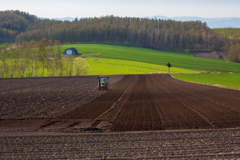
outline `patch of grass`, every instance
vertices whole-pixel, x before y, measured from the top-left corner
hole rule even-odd
[[[163,73],[168,73],[168,67],[166,66],[147,63],[125,60],[114,59],[104,58],[90,57],[86,57],[89,67],[87,75],[106,75],[125,74],[144,74]],[[200,72],[198,71],[197,71],[186,69],[171,67],[171,73],[177,73],[196,74]]]
[[[0,47],[3,46],[4,42],[0,42]]]
[[[182,74],[174,75],[174,77],[180,80],[184,80],[186,81],[202,83],[211,84],[215,84],[224,86],[240,88],[240,74],[238,73],[228,74],[230,73],[203,73],[199,74]]]
[[[61,46],[62,51],[70,47],[73,47],[77,49],[79,53],[83,54],[83,56],[87,56],[91,53],[96,53],[90,56],[100,57],[104,58],[119,59],[135,61],[148,63],[162,65],[166,65],[169,61],[173,66],[173,67],[189,69],[207,71],[233,72],[240,73],[240,64],[238,63],[229,62],[221,60],[213,59],[195,58],[192,53],[166,51],[137,47],[128,45],[98,44],[70,44]]]

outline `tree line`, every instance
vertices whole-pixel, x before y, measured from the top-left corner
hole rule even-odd
[[[229,61],[236,62],[240,63],[240,29],[238,28],[221,28],[217,29],[213,29],[214,32],[224,37],[228,40],[225,41],[225,45],[224,50],[225,56]]]
[[[138,18],[134,18],[126,17],[124,18],[112,16],[107,16],[105,17],[76,19],[72,22],[67,21],[45,20],[38,19],[34,24],[28,27],[24,33],[19,34],[16,38],[16,42],[29,41],[33,39],[35,40],[39,40],[43,38],[53,39],[57,39],[64,43],[71,43],[82,42],[86,43],[90,42],[111,43],[123,43],[147,47],[151,47],[160,49],[181,50],[187,49],[192,51],[199,50],[222,50],[224,45],[224,38],[212,31],[206,24],[199,21],[195,21],[185,22],[169,20]]]
[[[50,41],[45,38],[38,42],[34,40],[27,42],[23,41],[21,45],[17,46],[13,44],[5,43],[0,49],[0,78],[13,78],[36,77],[43,77],[64,76],[75,76],[86,75],[88,67],[86,61],[82,58],[76,58],[71,56],[63,57],[63,55],[60,46],[60,41],[55,40],[53,44],[52,39]]]

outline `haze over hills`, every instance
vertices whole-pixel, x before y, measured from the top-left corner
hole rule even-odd
[[[168,20],[169,19],[179,21],[199,21],[206,22],[208,26],[208,27],[213,28],[240,28],[240,18],[236,17],[229,17],[215,18],[211,18],[193,17],[188,16],[178,17],[169,17],[158,15],[159,16],[146,17],[144,18],[157,19],[164,19]],[[72,21],[76,18],[69,17],[65,17],[63,18],[52,18],[55,20],[68,21]],[[47,18],[40,18],[43,19],[49,19]]]
[[[210,18],[194,17],[185,16],[181,17],[172,17],[160,16],[161,15],[157,16],[147,17],[148,18],[165,19],[170,19],[178,21],[195,21],[200,20],[198,21],[206,22],[208,26],[208,27],[213,28],[230,28],[228,27],[236,28],[240,28],[240,18],[238,17],[228,17],[214,18]]]
[[[38,17],[41,19],[50,19],[64,21],[74,21],[76,19],[71,17],[55,18],[50,18],[42,17]]]

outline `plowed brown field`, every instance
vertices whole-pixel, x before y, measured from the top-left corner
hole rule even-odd
[[[71,132],[79,132],[92,130],[103,131],[133,131],[156,130],[185,129],[199,129],[222,128],[229,128],[240,127],[240,91],[230,90],[215,87],[189,83],[177,80],[166,74],[160,74],[156,75],[129,75],[125,76],[120,80],[112,85],[113,89],[98,97],[93,101],[84,104],[71,111],[47,120],[42,120],[39,124],[39,130],[50,131]],[[7,127],[11,120],[6,121],[3,118],[0,122],[0,127]],[[72,105],[71,104],[77,105],[77,100],[66,100],[64,104]],[[58,101],[54,100],[54,104],[56,107]],[[76,99],[82,99],[79,94]],[[49,104],[51,104],[51,98],[49,98]],[[16,124],[16,120],[12,122]],[[26,122],[24,122],[24,126],[26,126]],[[63,103],[62,100],[58,103]],[[44,85],[40,86],[44,88]],[[43,111],[41,112],[47,114]]]
[[[228,90],[210,86],[188,83],[174,79],[169,75],[130,75],[126,76],[110,76],[112,89],[108,92],[99,92],[95,90],[97,77],[56,78],[0,80],[0,159],[237,159],[240,155],[240,130],[232,127],[240,127],[240,91]],[[88,133],[91,132],[107,132],[111,130],[116,133]],[[209,129],[211,128],[232,128],[230,129]],[[78,132],[76,133],[55,133],[57,132]],[[122,131],[136,131],[134,132],[121,132]],[[157,131],[144,131],[146,130],[159,130]],[[173,131],[164,130],[177,129]],[[181,129],[192,129],[182,131]],[[198,130],[203,128],[207,130]]]

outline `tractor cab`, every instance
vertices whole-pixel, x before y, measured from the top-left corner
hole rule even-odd
[[[98,90],[109,90],[110,86],[109,85],[109,77],[107,76],[99,76],[98,79]]]

